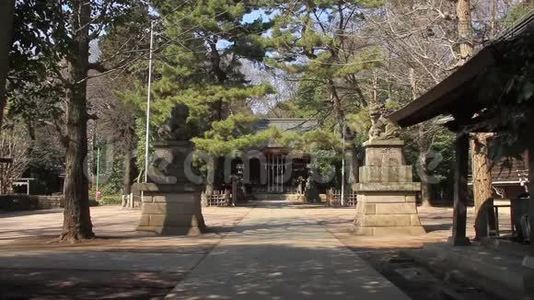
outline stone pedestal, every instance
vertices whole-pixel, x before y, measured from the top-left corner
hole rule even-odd
[[[200,186],[189,182],[185,173],[187,162],[186,158],[193,149],[192,144],[186,141],[167,142],[155,144],[155,157],[149,169],[149,183],[142,183],[134,185],[134,189],[142,193],[142,209],[141,216],[137,230],[154,232],[163,235],[196,235],[202,233],[206,228],[201,208]]]
[[[412,166],[406,165],[402,150],[404,143],[398,139],[390,139],[386,140],[375,140],[364,143],[365,151],[365,165],[359,169],[359,183],[353,184],[353,190],[358,194],[357,213],[354,223],[356,234],[373,236],[386,235],[416,235],[425,233],[418,216],[416,202],[416,194],[420,189],[420,184],[412,180]]]
[[[153,183],[140,183],[136,188],[143,192],[142,207],[141,217],[136,231],[150,231],[162,235],[197,235],[205,231],[206,227],[204,221],[201,209],[200,196],[200,191],[194,186],[180,185],[182,186],[164,185],[160,185]]]

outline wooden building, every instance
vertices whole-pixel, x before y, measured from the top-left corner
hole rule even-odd
[[[534,75],[534,14],[531,14],[516,26],[482,49],[467,62],[447,78],[423,95],[405,107],[388,117],[402,127],[408,127],[441,115],[451,115],[454,120],[447,123],[447,127],[456,133],[455,185],[452,242],[455,246],[470,245],[466,234],[466,206],[469,200],[468,185],[469,134],[476,132],[493,132],[498,137],[515,136],[515,142],[506,146],[511,149],[515,149],[517,155],[526,151],[530,154],[534,153]],[[531,242],[531,255],[525,259],[524,264],[534,267],[534,242]],[[534,192],[534,172],[528,172],[529,190]],[[528,155],[527,169],[534,170],[534,155]],[[529,216],[534,216],[534,196],[529,199]],[[534,217],[529,218],[530,227],[534,229]],[[530,230],[530,241],[534,241],[534,230]]]
[[[278,144],[274,141],[270,141],[268,144],[261,148],[257,154],[250,157],[248,161],[243,162],[243,171],[245,179],[244,183],[249,193],[274,193],[278,194],[293,193],[297,192],[300,179],[308,178],[310,157],[307,153],[302,153],[294,152]],[[297,118],[269,118],[261,119],[255,126],[255,131],[261,131],[272,127],[277,128],[280,132],[289,131],[294,131],[302,133],[312,130],[317,127],[317,122],[313,120]]]
[[[510,157],[493,163],[493,167],[491,169],[491,174],[494,200],[512,200],[516,199],[528,191],[528,153],[525,153],[518,157]],[[472,185],[471,179],[469,184]]]

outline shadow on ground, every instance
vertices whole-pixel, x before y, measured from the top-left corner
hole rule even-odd
[[[143,299],[162,298],[170,291],[181,278],[181,274],[177,273],[145,272],[92,271],[86,270],[57,270],[27,269],[1,269],[0,274],[0,299],[28,299],[32,298],[45,299]]]
[[[200,299],[273,299],[280,295],[286,295],[286,299],[353,299],[357,296],[361,299],[385,299],[402,297],[389,281],[370,268],[353,253],[345,248],[306,248],[283,245],[258,245],[250,244],[217,248],[207,257],[207,252],[199,256],[178,259],[182,254],[176,253],[174,258],[167,253],[151,253],[150,256],[141,257],[125,252],[62,253],[26,255],[0,259],[0,282],[0,299],[25,299],[29,298],[50,299],[142,299],[162,297],[171,291],[178,282],[182,282],[173,293],[178,299],[194,296]],[[244,256],[258,258],[255,260],[239,259]]]

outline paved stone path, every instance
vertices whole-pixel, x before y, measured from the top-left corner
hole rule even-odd
[[[311,205],[291,205],[273,202],[260,202],[258,207],[209,207],[202,210],[210,232],[197,237],[177,236],[161,237],[134,231],[141,212],[113,206],[93,207],[91,213],[97,239],[78,244],[58,243],[53,241],[61,233],[62,210],[52,210],[0,213],[0,299],[121,299],[162,299],[168,294],[169,298],[204,299],[254,298],[285,299],[357,299],[401,299],[406,298],[399,290],[364,262],[357,254],[369,260],[369,255],[379,255],[392,249],[419,247],[424,243],[445,241],[450,234],[452,208],[420,207],[419,213],[428,233],[419,237],[402,238],[397,236],[379,238],[356,236],[350,232],[355,213],[353,208],[328,208]],[[399,283],[396,275],[391,278],[412,296],[415,286]]]
[[[198,264],[175,288],[166,298],[171,299],[408,299],[401,291],[338,241],[324,226],[319,224],[310,214],[308,209],[260,207],[253,208],[244,219],[208,254]]]

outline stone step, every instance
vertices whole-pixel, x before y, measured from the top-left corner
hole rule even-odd
[[[292,193],[255,193],[251,195],[250,196],[249,200],[270,201],[268,200],[279,201],[286,201],[296,203],[304,203],[304,195],[300,194]],[[321,200],[321,202],[325,202],[327,198],[326,194],[319,194],[319,196]]]
[[[251,195],[251,199],[254,200],[266,201],[267,200],[275,200],[279,201],[283,200],[294,201],[298,201],[300,197],[304,196],[302,195],[290,193],[255,193]]]

